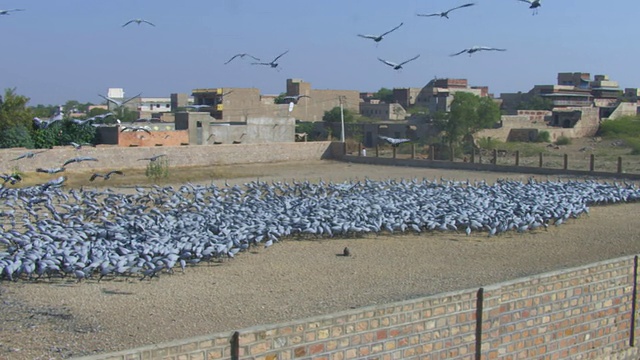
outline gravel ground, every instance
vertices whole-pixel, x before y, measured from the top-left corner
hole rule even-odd
[[[71,280],[47,280],[36,282],[0,282],[0,359],[59,359],[115,351],[223,331],[232,331],[256,325],[274,323],[443,292],[478,287],[516,278],[623,256],[640,253],[640,235],[635,224],[640,207],[640,203],[592,208],[589,217],[572,220],[561,226],[524,234],[511,233],[489,238],[485,234],[436,233],[419,235],[382,235],[349,239],[289,240],[239,255],[234,260],[188,268],[186,272],[143,281],[135,279],[91,280],[78,284]],[[492,183],[497,177],[527,179],[527,175],[480,173],[362,165],[323,161],[310,164],[270,164],[233,167],[248,177],[228,181],[233,184],[256,180],[326,180],[408,178],[486,179]],[[351,251],[352,257],[338,256],[346,245]]]

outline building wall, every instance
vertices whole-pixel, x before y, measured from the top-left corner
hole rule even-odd
[[[49,168],[60,165],[66,160],[80,156],[96,157],[99,161],[90,161],[70,164],[67,171],[78,169],[106,170],[135,168],[142,169],[146,168],[146,163],[136,159],[153,156],[159,154],[166,154],[171,165],[182,166],[202,166],[300,161],[316,160],[330,158],[341,154],[340,147],[332,150],[332,142],[286,142],[278,143],[205,145],[187,146],[165,146],[129,147],[110,145],[99,145],[95,147],[87,147],[77,150],[70,146],[54,148],[38,154],[32,158],[15,161],[10,161],[29,150],[20,148],[6,149],[0,149],[0,172],[9,173],[16,167],[27,176],[29,172],[34,172],[38,168]]]
[[[407,114],[404,108],[400,104],[396,103],[391,104],[383,103],[368,103],[362,102],[359,104],[360,114],[367,117],[375,119],[390,120],[404,120]]]
[[[634,277],[634,257],[624,257],[572,269],[562,270],[480,288],[446,293],[400,302],[373,306],[286,323],[254,327],[237,331],[238,353],[241,359],[359,359],[363,358],[398,359],[419,357],[425,359],[561,359],[578,358],[601,359],[637,359],[639,349],[630,346],[631,327],[638,331],[640,326],[631,323],[633,292],[638,280]],[[230,340],[235,332],[226,332],[109,354],[89,356],[82,360],[114,359],[152,359],[170,357],[190,359],[230,359],[232,354]]]

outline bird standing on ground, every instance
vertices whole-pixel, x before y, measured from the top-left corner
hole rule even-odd
[[[345,247],[343,251],[343,256],[347,257],[351,256],[351,253],[348,247]]]
[[[25,11],[25,9],[10,9],[6,10],[0,10],[0,15],[10,15],[11,12],[21,11]]]
[[[456,56],[466,52],[470,56],[474,53],[480,51],[506,51],[506,49],[497,48],[482,46],[473,46],[473,47],[466,49],[463,50],[457,53],[452,54],[449,56]]]
[[[402,66],[407,63],[412,61],[420,57],[420,55],[416,55],[416,56],[410,59],[400,63],[396,63],[379,58],[377,59],[387,65],[391,66],[395,70],[399,70],[403,68]]]
[[[279,55],[274,59],[270,62],[267,63],[263,62],[258,62],[250,63],[253,65],[267,65],[271,67],[271,68],[275,68],[279,65],[276,61],[281,57],[288,53],[290,51],[288,50]]]
[[[533,14],[531,15],[535,15],[538,14],[538,8],[541,7],[541,0],[518,0],[520,1],[528,3],[530,5],[529,8],[533,10]]]
[[[380,35],[371,35],[365,34],[367,35],[359,34],[358,35],[358,36],[364,38],[371,39],[377,43],[381,41],[383,38],[383,37],[399,28],[404,24],[402,23],[399,24],[399,25],[388,31]]]
[[[426,17],[431,17],[436,16],[443,17],[449,19],[448,14],[452,11],[463,8],[473,6],[476,4],[474,3],[468,3],[457,7],[455,7],[444,12],[439,13],[423,14],[416,14],[417,16]]]
[[[156,26],[152,23],[148,21],[143,19],[137,18],[138,19],[134,19],[130,20],[121,26],[124,27],[125,27],[130,24],[135,22],[136,23],[139,25],[142,23],[146,23],[147,24],[155,27]]]
[[[223,64],[225,65],[229,63],[236,58],[241,57],[239,58],[243,58],[246,56],[250,57],[256,61],[260,61],[260,59],[251,55],[247,53],[241,53],[237,54],[232,57],[227,61]]]

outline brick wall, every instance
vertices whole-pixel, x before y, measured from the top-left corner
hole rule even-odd
[[[408,358],[435,359],[559,359],[577,358],[635,360],[639,354],[637,348],[629,346],[633,295],[637,281],[634,275],[634,257],[625,257],[576,268],[553,272],[494,285],[485,288],[452,292],[395,303],[368,307],[281,324],[254,327],[234,332],[221,333],[126,351],[82,358],[86,360],[109,359],[113,360],[146,359],[272,359],[404,359]]]
[[[297,161],[316,160],[334,157],[332,148],[336,146],[328,142],[289,142],[285,143],[238,144],[178,146],[125,147],[112,145],[100,145],[96,147],[85,147],[76,151],[72,146],[58,147],[48,150],[30,150],[18,148],[0,150],[0,173],[9,173],[15,168],[23,172],[31,172],[38,168],[52,168],[61,166],[67,160],[75,157],[84,156],[97,158],[99,160],[69,164],[67,171],[75,169],[114,169],[145,168],[146,162],[137,160],[143,158],[165,153],[171,165],[178,166],[202,166]],[[35,157],[12,161],[17,157],[28,151],[36,153]]]

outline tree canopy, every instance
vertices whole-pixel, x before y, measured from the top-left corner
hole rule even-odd
[[[2,98],[3,99],[0,103],[0,131],[4,131],[7,129],[17,126],[21,126],[25,128],[30,128],[33,121],[33,112],[26,106],[30,99],[24,96],[16,94],[15,89],[6,89]]]
[[[471,93],[461,92],[454,93],[454,99],[449,113],[437,113],[435,119],[435,124],[437,128],[445,133],[445,137],[451,149],[458,142],[482,129],[494,127],[492,126],[500,120],[500,108],[492,99],[485,97],[480,97]]]
[[[382,102],[389,103],[393,103],[394,99],[393,90],[386,88],[383,87],[380,89],[375,93],[374,92],[373,98],[376,99],[380,100]]]
[[[341,118],[340,107],[334,107],[333,109],[324,112],[323,121],[331,123],[337,122],[341,122]],[[355,117],[353,113],[348,109],[344,109],[344,122],[346,123],[355,121]]]
[[[521,102],[518,106],[518,110],[544,110],[551,111],[553,108],[553,102],[549,99],[537,95],[533,96],[526,101]]]

